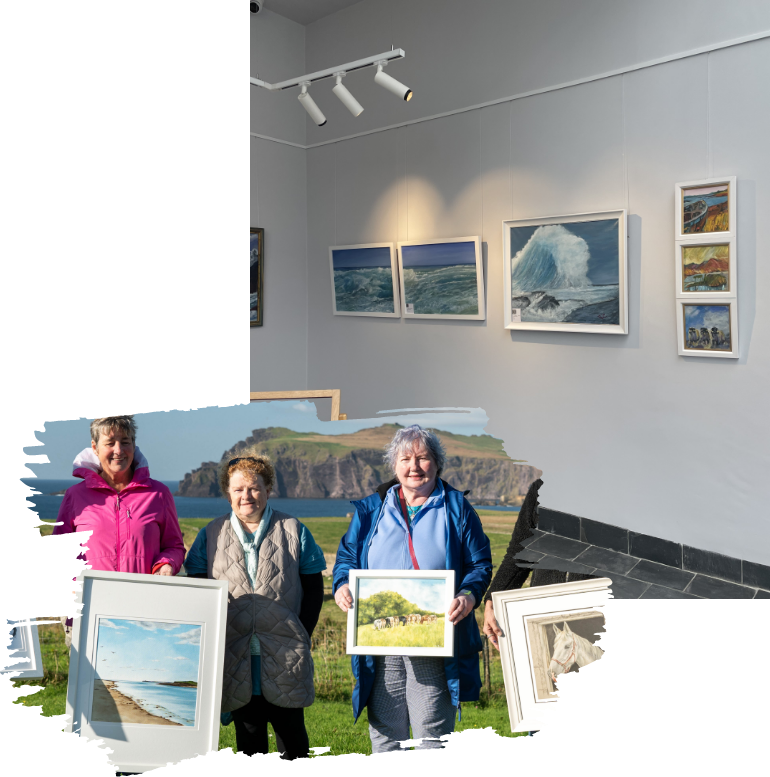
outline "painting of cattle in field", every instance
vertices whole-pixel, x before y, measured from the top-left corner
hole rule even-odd
[[[684,326],[684,350],[715,351],[724,351],[728,352],[732,350],[730,305],[690,304],[683,304]]]
[[[407,648],[444,648],[446,582],[443,578],[410,580],[386,578],[367,578],[358,581],[358,597],[356,605],[357,646]]]

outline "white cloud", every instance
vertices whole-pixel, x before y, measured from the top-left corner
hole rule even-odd
[[[443,612],[445,608],[444,596],[445,584],[443,580],[437,579],[417,579],[365,578],[358,581],[359,598],[365,598],[382,591],[395,591],[419,608],[436,612]]]
[[[197,627],[178,635],[174,635],[180,640],[175,644],[186,645],[199,645],[201,638],[201,627]]]
[[[315,412],[315,406],[308,402],[303,402],[292,405],[292,409],[296,411],[304,413]]]
[[[724,332],[729,331],[729,314],[726,306],[720,306],[708,309],[704,314],[703,319],[703,326],[710,329],[715,326],[720,330]]]
[[[99,621],[100,626],[104,626],[110,628],[119,630],[128,628],[125,626],[120,626],[114,623],[106,618],[101,618]]]
[[[189,658],[176,656],[177,657],[166,657],[170,660],[190,660],[188,659]]]
[[[184,624],[157,621],[128,621],[133,625],[145,630],[152,631],[160,630],[169,631],[177,628]]]

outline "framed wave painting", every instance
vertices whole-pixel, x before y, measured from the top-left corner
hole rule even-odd
[[[505,327],[509,329],[584,332],[611,334],[628,334],[626,240],[626,211],[621,209],[596,213],[509,221],[503,221],[504,263],[504,301]]]
[[[375,243],[345,246],[329,247],[329,253],[332,287],[333,315],[354,316],[400,317],[395,252],[393,243]]]
[[[414,318],[470,320],[485,320],[485,307],[480,237],[469,237],[435,240],[402,241],[398,243],[401,286],[402,311],[405,318]]]

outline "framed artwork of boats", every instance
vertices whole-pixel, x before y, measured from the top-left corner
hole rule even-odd
[[[692,238],[697,239],[705,235],[734,235],[736,231],[737,181],[735,175],[680,183],[675,184],[676,220],[676,239]]]
[[[504,325],[506,329],[586,332],[605,334],[628,334],[626,239],[626,210],[619,210],[503,222],[504,270]]]
[[[264,264],[264,228],[250,228],[250,326],[263,326],[263,286]]]

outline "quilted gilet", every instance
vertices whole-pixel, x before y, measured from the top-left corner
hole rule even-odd
[[[310,707],[315,697],[310,639],[299,618],[302,590],[299,574],[300,540],[300,524],[297,519],[274,509],[266,535],[260,546],[257,576],[253,589],[247,574],[243,549],[231,525],[229,514],[212,521],[206,529],[208,572],[210,578],[227,580],[229,589],[221,712],[228,712],[247,705],[252,695],[250,640],[253,633],[259,637],[261,652],[261,687],[264,698],[271,703],[284,708]]]

